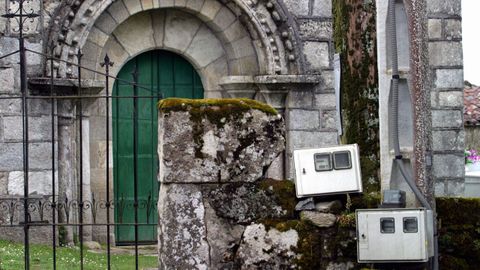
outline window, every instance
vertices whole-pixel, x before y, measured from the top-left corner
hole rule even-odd
[[[322,154],[315,154],[314,157],[315,170],[318,171],[327,171],[332,170],[331,154],[329,153],[324,153]]]
[[[406,233],[417,233],[418,231],[418,222],[416,217],[404,217],[403,220],[403,232]]]
[[[380,221],[380,225],[381,233],[395,233],[395,222],[394,218],[381,218]]]
[[[341,151],[337,152],[334,152],[333,154],[334,168],[337,170],[348,169],[352,168],[350,151]]]

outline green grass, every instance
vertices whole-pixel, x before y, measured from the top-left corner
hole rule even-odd
[[[0,270],[24,269],[24,249],[23,244],[14,243],[6,241],[0,240]],[[51,246],[46,245],[30,244],[30,265],[32,270],[44,270],[53,269],[53,252]],[[71,270],[80,269],[80,251],[78,247],[57,247],[56,256],[56,265],[59,270],[64,269]],[[84,249],[84,270],[90,270],[107,269],[107,259],[106,252],[99,254]],[[111,269],[125,270],[135,269],[135,256],[127,254],[115,254],[111,256]],[[158,267],[157,256],[147,256],[139,255],[139,269],[154,268]]]

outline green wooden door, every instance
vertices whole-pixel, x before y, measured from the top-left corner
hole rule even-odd
[[[156,241],[157,211],[156,207],[159,187],[157,179],[158,167],[157,144],[158,140],[157,131],[157,113],[156,104],[161,93],[165,97],[203,98],[203,89],[200,78],[190,63],[176,54],[159,50],[144,53],[129,61],[119,72],[118,77],[125,81],[116,81],[113,88],[113,95],[120,98],[112,98],[112,112],[114,169],[115,219],[115,223],[134,223],[135,219],[134,200],[134,176],[136,171],[137,179],[137,194],[139,203],[138,212],[138,222],[152,224],[145,226],[139,226],[138,242],[149,243]],[[134,226],[117,226],[115,228],[117,244],[126,244],[133,243],[135,239],[135,233]],[[131,84],[127,83],[133,81],[132,71],[136,68],[139,87],[136,90],[138,98],[134,102],[134,89]],[[134,105],[136,101],[136,111]]]

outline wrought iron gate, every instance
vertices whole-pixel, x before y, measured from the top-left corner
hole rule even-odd
[[[143,87],[137,83],[137,70],[132,71],[132,81],[126,81],[111,75],[110,70],[114,63],[106,55],[102,64],[104,71],[100,72],[82,66],[82,54],[79,50],[76,55],[77,63],[61,60],[54,56],[54,45],[50,46],[48,53],[39,52],[25,48],[24,25],[27,20],[34,19],[40,15],[25,10],[23,4],[28,1],[17,0],[18,10],[9,12],[1,17],[17,21],[19,49],[10,53],[0,56],[0,60],[9,57],[18,55],[19,59],[20,95],[0,95],[0,100],[18,101],[21,105],[22,132],[23,185],[23,195],[6,197],[0,196],[0,229],[5,232],[16,231],[18,235],[23,235],[23,245],[24,269],[31,269],[33,265],[31,258],[31,238],[51,237],[51,269],[58,269],[58,247],[66,231],[75,231],[78,237],[78,253],[80,264],[71,266],[84,269],[85,252],[84,241],[84,228],[103,228],[106,232],[105,247],[106,269],[112,269],[112,234],[116,226],[133,226],[135,231],[134,251],[135,269],[139,269],[139,231],[144,226],[156,226],[156,224],[139,222],[139,213],[144,210],[147,216],[156,210],[156,202],[151,199],[139,200],[137,196],[138,180],[135,173],[132,180],[134,197],[133,203],[112,199],[110,169],[110,147],[109,142],[111,134],[111,101],[117,99],[132,99],[135,108],[139,99],[153,99],[158,100],[162,97],[157,94],[137,96],[137,91]],[[83,132],[83,108],[86,102],[94,99],[102,101],[105,109],[104,135],[105,141],[105,193],[84,194],[84,160],[82,148],[85,144]],[[29,106],[33,100],[43,100],[50,103],[51,159],[42,161],[51,163],[51,193],[47,195],[32,195],[29,188],[32,172],[30,168],[31,141],[29,128],[31,119]],[[67,196],[60,193],[57,187],[62,180],[57,175],[59,163],[57,141],[58,103],[68,100],[76,106],[74,120],[76,124],[76,140],[77,144],[75,168],[77,172],[73,196]],[[29,92],[27,76],[27,53],[38,55],[44,58],[49,68],[49,78],[41,95],[34,95]],[[73,93],[63,93],[57,90],[54,66],[61,61],[77,68]],[[81,74],[85,71],[92,72],[104,78],[104,94],[94,95],[82,93],[84,81]],[[113,81],[122,81],[122,83],[131,85],[131,95],[113,95],[108,93]],[[115,222],[113,218],[113,210],[121,212],[134,211],[134,223]],[[134,128],[133,139],[137,139],[138,133]],[[137,170],[136,161],[133,167]],[[40,233],[46,235],[31,235]],[[136,152],[134,147],[134,157]]]

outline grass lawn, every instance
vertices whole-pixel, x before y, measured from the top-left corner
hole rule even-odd
[[[0,270],[24,269],[24,249],[23,244],[14,243],[6,241],[0,240]],[[52,246],[44,245],[30,244],[30,265],[32,270],[42,270],[53,269],[53,257]],[[71,270],[80,269],[80,251],[78,247],[57,247],[56,257],[56,265],[59,270],[64,269]],[[107,269],[107,259],[106,252],[98,254],[84,249],[84,270],[90,270]],[[135,256],[128,254],[111,254],[111,269],[126,270],[135,269]],[[140,255],[139,258],[139,269],[157,268],[158,264],[157,257]]]

